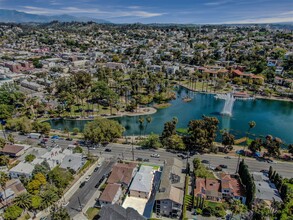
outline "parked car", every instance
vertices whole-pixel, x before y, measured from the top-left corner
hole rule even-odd
[[[215,171],[222,171],[222,167],[221,166],[217,166],[215,169]]]
[[[155,158],[159,158],[161,156],[158,154],[151,154],[150,156]]]
[[[66,138],[65,140],[70,141],[74,140],[71,138]]]
[[[143,161],[143,159],[141,158],[137,158],[136,161]]]
[[[83,181],[80,185],[79,187],[82,188],[84,185],[85,187],[86,181]]]
[[[90,175],[85,178],[85,182],[89,181],[90,177]]]
[[[231,159],[231,157],[230,156],[226,156],[223,158],[227,159]]]
[[[270,159],[267,159],[267,162],[270,163],[277,163],[277,162]]]
[[[220,164],[222,165],[218,165],[222,168],[227,169],[228,167],[228,166],[224,164]]]
[[[150,159],[146,158],[142,160],[145,162],[149,162],[149,160]]]
[[[203,160],[200,162],[207,164],[211,163],[207,160]]]
[[[99,169],[99,167],[95,167],[94,172],[98,171]]]
[[[108,148],[107,149],[106,147],[105,152],[111,152],[112,150]]]
[[[52,139],[59,139],[59,136],[57,135],[55,135],[50,138]]]

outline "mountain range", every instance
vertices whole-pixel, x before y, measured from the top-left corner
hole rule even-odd
[[[68,22],[76,21],[77,22],[86,22],[90,21],[98,23],[110,23],[109,21],[101,19],[97,19],[85,17],[77,17],[65,14],[59,15],[48,16],[44,15],[31,14],[14,10],[12,10],[0,9],[0,22],[24,23],[29,22],[41,23],[45,23],[53,21]]]

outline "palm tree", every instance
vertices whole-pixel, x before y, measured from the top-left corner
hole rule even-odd
[[[140,125],[139,124],[140,132],[140,137],[142,135],[142,131],[144,126],[143,125],[144,121],[144,117],[140,116],[139,117],[138,121]]]
[[[152,122],[152,117],[151,116],[147,116],[146,121],[146,123],[144,131],[144,135],[145,135],[148,124]]]
[[[247,209],[245,205],[240,202],[242,201],[238,200],[233,200],[231,205],[230,208],[232,212],[231,217],[230,215],[230,219],[233,219],[234,214],[240,214],[244,213]]]
[[[15,198],[13,202],[14,202],[14,204],[24,209],[25,211],[31,207],[31,195],[27,193],[23,193],[21,194],[16,197]]]
[[[248,146],[248,137],[251,130],[252,129],[256,126],[256,122],[255,121],[251,121],[247,124],[249,125],[248,130],[246,134],[246,145],[243,146],[243,152],[245,152],[245,147]],[[240,155],[239,153],[238,161],[236,169],[236,174],[238,171],[238,169],[240,161]]]
[[[64,127],[63,131],[64,131],[65,134],[66,132],[68,139],[70,138],[70,134],[69,129],[68,127]]]
[[[58,198],[57,194],[51,191],[46,191],[42,194],[41,195],[42,200],[41,205],[41,207],[44,209],[48,207],[58,200]]]
[[[5,199],[6,203],[5,201],[5,206],[7,205],[6,194],[6,190],[5,192],[6,188],[6,183],[8,182],[9,178],[7,174],[3,172],[0,172],[0,185],[4,193]]]

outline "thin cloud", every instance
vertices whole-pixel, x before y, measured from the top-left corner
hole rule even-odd
[[[99,9],[91,8],[86,8],[68,7],[64,7],[57,9],[44,8],[31,6],[24,6],[22,10],[19,10],[28,13],[37,14],[48,15],[67,14],[86,14],[98,16],[103,16],[106,18],[128,17],[132,17],[147,18],[161,16],[167,13],[158,13],[139,10],[124,10],[108,11],[104,11]]]

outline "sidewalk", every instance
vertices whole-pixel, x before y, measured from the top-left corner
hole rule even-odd
[[[63,204],[67,204],[69,200],[75,192],[79,189],[80,183],[80,182],[84,181],[87,176],[94,172],[94,170],[98,163],[99,163],[103,162],[104,158],[99,158],[80,178],[76,181],[73,185],[56,203],[57,204],[61,205]],[[40,219],[40,218],[48,216],[50,213],[50,208],[48,208],[38,213],[37,214],[35,219]],[[83,219],[84,218],[78,218],[79,219]],[[84,216],[85,217],[84,219],[88,219]],[[77,218],[74,218],[74,219],[78,219]],[[81,215],[83,215],[82,213]],[[80,215],[79,217],[81,217]]]

